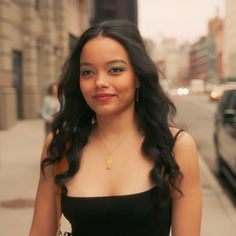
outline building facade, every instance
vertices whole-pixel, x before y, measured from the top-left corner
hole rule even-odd
[[[95,24],[105,20],[122,19],[128,20],[136,24],[137,26],[138,19],[137,0],[128,0],[130,1],[124,0],[94,0],[93,2],[94,4],[93,9],[94,9],[93,13],[93,17],[91,20],[91,24]]]
[[[225,78],[236,77],[236,27],[236,1],[234,0],[225,0],[225,14],[224,35],[224,53],[223,57],[224,61],[224,76]]]
[[[70,51],[70,49],[83,30],[88,26],[91,16],[91,10],[93,6],[93,2],[88,0],[70,0],[66,1],[50,0],[1,0],[0,3],[0,96],[0,129],[5,129],[14,125],[18,119],[30,119],[39,117],[41,112],[42,99],[48,86],[53,82],[57,81],[59,75],[64,61]]]
[[[190,53],[190,57],[189,74],[189,78],[191,82],[191,80],[195,80],[197,79],[202,80],[206,82],[208,77],[208,53],[209,47],[208,42],[208,38],[206,35],[205,37],[201,37],[196,43],[191,46]]]
[[[190,55],[190,63],[189,76],[190,80],[203,80],[206,85],[209,86],[220,83],[223,76],[223,43],[224,23],[223,19],[220,18],[218,8],[217,11],[216,16],[208,21],[208,34],[202,37],[195,43],[191,46]]]
[[[168,81],[168,87],[171,88],[175,88],[180,86],[184,86],[188,84],[188,80],[189,60],[189,51],[190,45],[189,47],[188,43],[184,43],[181,45],[178,44],[176,39],[174,38],[164,38],[160,46],[160,49],[157,55],[158,55],[157,62],[159,68],[162,68],[162,71],[166,80],[163,81]],[[163,86],[166,87],[166,85]]]
[[[177,51],[178,49],[177,42],[176,38],[164,38],[161,43],[160,47],[157,54],[157,61],[158,67],[161,73],[160,72],[160,77],[163,84],[163,87],[166,87],[171,88],[175,86],[177,74],[178,67],[177,62],[178,53]]]
[[[176,84],[178,87],[183,86],[188,86],[189,84],[189,57],[190,47],[189,43],[185,42],[179,47],[178,54],[179,55],[178,59],[178,63],[179,67],[178,68],[178,72],[177,77]]]
[[[220,82],[223,77],[223,46],[224,26],[224,21],[223,19],[219,17],[219,11],[217,8],[216,16],[208,22],[208,26],[209,44],[209,71],[208,76],[209,80],[213,83],[220,83]]]

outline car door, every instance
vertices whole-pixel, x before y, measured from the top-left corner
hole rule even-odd
[[[221,124],[219,128],[219,148],[221,157],[222,157],[227,164],[230,169],[236,174],[236,90],[231,90],[226,92],[228,96],[221,113],[222,117],[221,118]]]

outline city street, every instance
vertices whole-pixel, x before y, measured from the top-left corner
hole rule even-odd
[[[157,73],[163,88],[171,97],[177,108],[176,125],[192,135],[198,148],[203,199],[203,206],[201,236],[236,236],[236,194],[229,185],[221,172],[233,179],[227,170],[235,167],[235,157],[234,143],[217,133],[222,131],[220,125],[214,138],[217,145],[218,163],[213,139],[214,129],[214,116],[218,102],[211,102],[205,91],[210,92],[213,101],[219,99],[231,83],[236,83],[236,0],[182,1],[160,0],[112,0],[101,0],[41,1],[0,0],[0,55],[1,60],[0,71],[0,235],[8,236],[19,235],[28,236],[33,216],[34,204],[40,172],[40,158],[45,138],[44,121],[49,128],[59,107],[57,96],[58,90],[64,107],[63,128],[68,129],[64,124],[72,124],[74,133],[80,130],[72,116],[76,114],[73,109],[81,107],[71,101],[75,98],[80,102],[77,95],[92,97],[94,101],[103,104],[123,96],[128,99],[131,81],[136,83],[135,98],[135,105],[142,105],[143,88],[156,85],[149,82]],[[115,152],[123,142],[132,148],[132,143],[124,138],[117,140],[119,136],[111,126],[105,128],[104,136],[109,141],[108,149],[103,139],[99,127],[92,143],[93,153],[100,150],[96,140],[101,141],[108,154],[105,164],[110,163],[113,153],[120,157],[124,155]],[[235,136],[234,121],[235,110],[230,105],[236,99],[230,95],[226,97],[230,104],[222,113],[222,117],[217,123],[222,124],[230,138]],[[61,224],[63,230],[71,231],[69,222],[62,216]],[[110,84],[113,88],[106,91],[98,88]],[[190,161],[186,164],[191,163],[191,151],[186,151]],[[79,95],[74,92],[79,85],[81,89]],[[115,112],[116,120],[120,120],[119,114]],[[223,157],[227,159],[228,165],[224,165]],[[224,155],[221,149],[225,149],[228,155]],[[147,54],[153,62],[148,66],[149,61]],[[110,139],[110,134],[118,136]],[[57,90],[58,81],[62,81]],[[128,179],[131,172],[128,168]],[[115,21],[116,19],[128,21]],[[79,108],[79,113],[84,111]],[[98,167],[93,163],[92,167]]]
[[[206,94],[202,95],[198,95],[178,96],[172,98],[177,108],[178,123],[192,135],[196,141],[200,152],[204,159],[207,163],[210,169],[215,173],[216,167],[216,163],[215,156],[216,156],[213,143],[214,119],[214,114],[217,106],[217,102],[210,102],[207,95]]]
[[[211,102],[206,94],[204,95],[193,95],[178,97],[174,97],[172,98],[176,105],[178,112],[178,120],[182,127],[188,131],[193,136],[197,143],[199,151],[204,160],[207,164],[211,171],[216,175],[217,169],[216,155],[214,146],[213,142],[214,122],[214,114],[217,108],[217,102]],[[220,183],[234,204],[236,210],[236,198],[233,194],[227,183],[221,180]]]
[[[1,234],[8,236],[17,235],[27,235],[30,227],[33,211],[33,200],[35,195],[39,172],[39,159],[44,137],[42,120],[35,120],[25,121],[18,121],[16,126],[6,131],[0,131],[0,184],[1,188],[0,201],[0,222]],[[200,157],[200,162],[204,201],[202,225],[202,236],[234,236],[236,231],[236,210],[222,187],[218,183],[211,170],[214,169],[214,152],[211,139],[213,126],[212,121],[212,115],[215,108],[215,104],[208,103],[207,96],[188,96],[184,97],[177,97],[173,98],[178,107],[179,115],[179,120],[194,137],[201,153],[204,158]],[[63,219],[64,228],[68,228],[68,223]],[[208,167],[209,163],[210,169]]]

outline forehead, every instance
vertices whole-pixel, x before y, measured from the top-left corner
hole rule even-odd
[[[127,52],[123,45],[117,41],[113,39],[108,37],[98,36],[88,41],[84,46],[81,53],[80,57],[80,61],[83,62],[84,60],[89,61],[106,61],[114,59],[122,59],[128,62],[129,62],[129,57]]]

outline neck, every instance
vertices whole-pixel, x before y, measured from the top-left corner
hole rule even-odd
[[[100,134],[105,138],[109,140],[109,139],[118,138],[124,136],[124,133],[137,131],[137,127],[136,120],[134,112],[133,113],[129,112],[130,113],[123,113],[119,115],[107,116],[98,116],[96,117],[97,121],[97,128]]]

